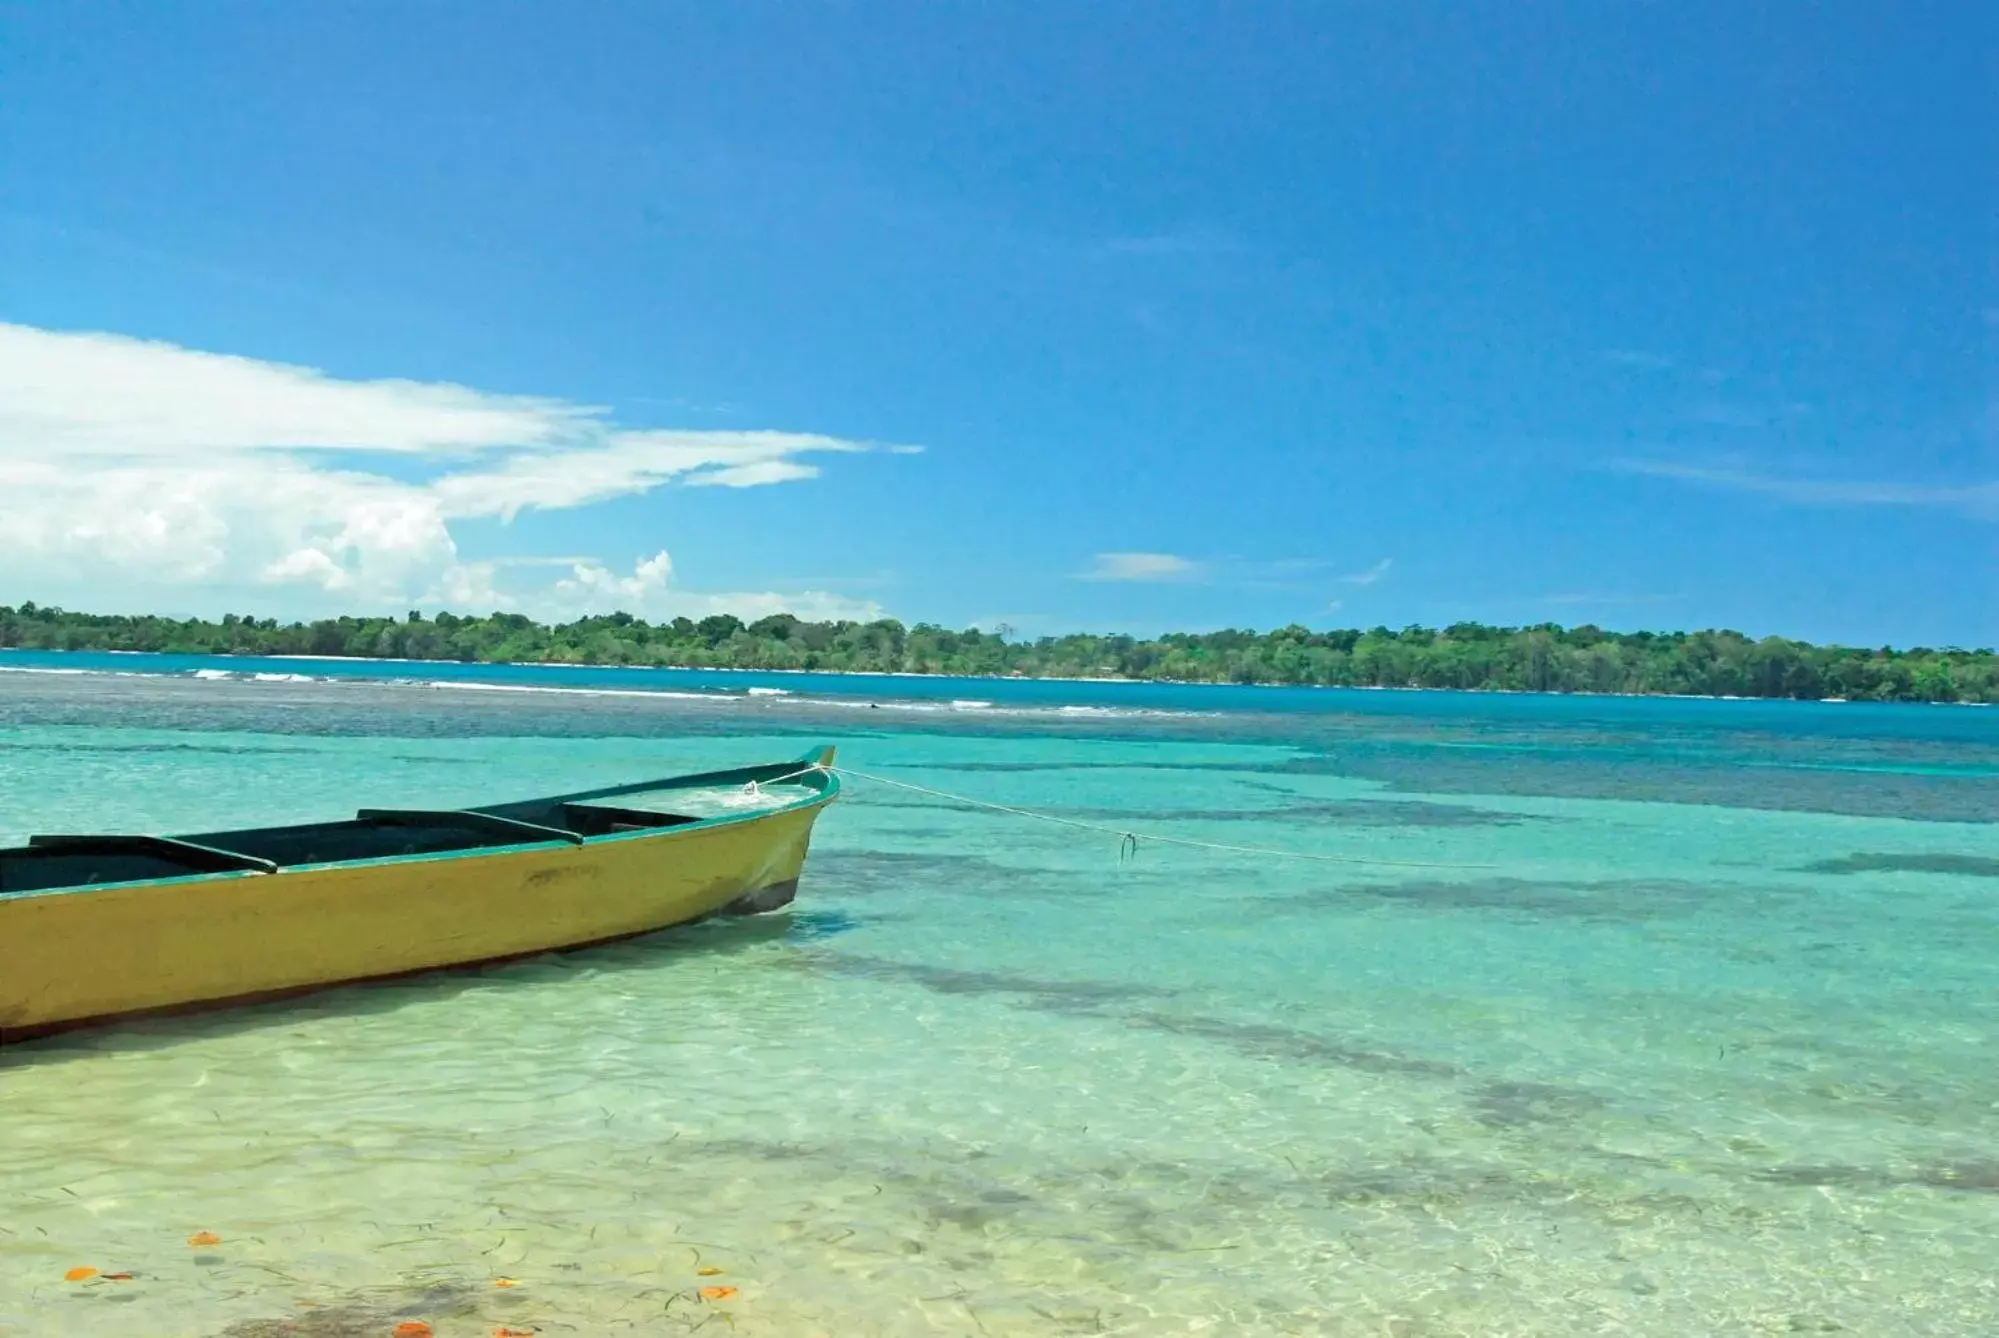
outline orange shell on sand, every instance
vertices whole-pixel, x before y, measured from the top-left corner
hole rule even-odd
[[[705,1266],[697,1269],[697,1275],[706,1277],[711,1276],[716,1276],[721,1274],[725,1271],[719,1267],[713,1266]]]
[[[431,1326],[422,1321],[404,1321],[397,1324],[393,1331],[395,1338],[432,1338],[433,1332]]]
[[[213,1232],[205,1231],[200,1231],[189,1237],[186,1243],[191,1247],[197,1248],[220,1245],[222,1241],[220,1237]]]
[[[68,1270],[64,1275],[65,1281],[72,1282],[86,1281],[99,1275],[99,1270],[91,1267],[76,1267]]]
[[[700,1295],[702,1299],[712,1301],[726,1300],[735,1297],[738,1293],[738,1288],[731,1286],[711,1286],[700,1289]]]
[[[496,1288],[512,1288],[520,1285],[518,1281],[514,1279],[503,1277],[499,1277],[492,1280],[492,1285]]]

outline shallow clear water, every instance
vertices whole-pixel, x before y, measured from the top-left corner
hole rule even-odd
[[[373,1335],[421,1319],[441,1334],[733,1331],[756,1334],[1988,1334],[1999,1328],[1999,1054],[1999,826],[1999,715],[1968,710],[1114,687],[923,683],[923,696],[793,682],[791,696],[603,697],[562,669],[509,681],[585,690],[545,694],[187,676],[207,661],[155,676],[0,674],[0,840],[38,830],[177,829],[341,814],[359,805],[474,803],[840,746],[844,765],[1108,826],[1356,860],[1295,861],[1142,843],[1121,866],[1115,839],[968,810],[859,780],[821,823],[799,903],[786,915],[672,932],[613,948],[31,1044],[0,1052],[0,1334]]]

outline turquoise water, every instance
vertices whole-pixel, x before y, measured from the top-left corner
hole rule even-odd
[[[1352,863],[1272,859],[1146,843],[1123,865],[1114,839],[949,806],[859,780],[822,822],[799,902],[788,915],[672,932],[616,947],[0,1051],[0,1335],[381,1335],[419,1319],[440,1335],[737,1332],[753,1334],[1989,1334],[1999,1329],[1999,1054],[1999,714],[1963,709],[896,680],[403,666],[392,684],[347,665],[12,654],[0,676],[0,840],[48,829],[187,829],[341,814],[363,804],[453,805],[799,753],[826,740],[856,769],[1120,828],[1335,856]]]

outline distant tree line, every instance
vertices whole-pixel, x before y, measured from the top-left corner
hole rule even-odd
[[[651,624],[621,612],[550,626],[511,613],[326,619],[304,624],[229,615],[218,621],[86,614],[29,604],[0,608],[0,647],[251,655],[297,655],[746,669],[1122,678],[1175,681],[1938,702],[1999,702],[1999,662],[1992,650],[1851,648],[1718,631],[1619,634],[1591,626],[1502,628],[1462,622],[1447,627],[1324,631],[1291,625],[1266,633],[1235,629],[1154,637],[1080,635],[1014,641],[1001,634],[892,620],[807,622],[783,613],[747,622],[728,614]]]

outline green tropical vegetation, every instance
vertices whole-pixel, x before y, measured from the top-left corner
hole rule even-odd
[[[1593,626],[1492,627],[1468,622],[1433,628],[1314,631],[1295,624],[1264,633],[1235,629],[1158,636],[1086,635],[1016,639],[1006,633],[883,620],[810,622],[781,613],[747,623],[728,614],[652,624],[620,612],[549,626],[517,614],[354,617],[288,623],[229,614],[218,621],[79,613],[27,603],[0,609],[0,647],[248,655],[293,655],[783,670],[1124,678],[1171,681],[1942,702],[1999,702],[1999,660],[1990,649],[1875,649],[1815,645],[1777,637],[1754,639],[1733,631],[1613,633]]]

